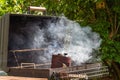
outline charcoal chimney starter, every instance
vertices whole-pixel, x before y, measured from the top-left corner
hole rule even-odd
[[[63,55],[62,54],[58,54],[56,55],[52,55],[52,61],[51,68],[55,68],[66,67],[64,66],[69,67],[71,64],[71,58]]]

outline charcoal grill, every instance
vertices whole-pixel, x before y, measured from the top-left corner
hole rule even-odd
[[[55,67],[51,68],[50,67],[44,68],[40,68],[40,66],[49,65],[51,65],[51,63],[37,64],[36,63],[36,62],[29,61],[30,59],[32,59],[27,57],[29,60],[25,62],[24,62],[17,60],[17,58],[16,54],[18,54],[17,51],[19,52],[24,51],[26,51],[26,48],[22,48],[18,50],[16,49],[11,49],[11,45],[13,46],[14,44],[10,44],[10,37],[9,37],[11,33],[11,32],[15,32],[19,34],[19,29],[24,28],[25,24],[28,22],[30,22],[41,21],[41,22],[43,26],[43,27],[40,28],[44,28],[47,23],[47,21],[53,20],[54,19],[58,19],[58,17],[44,16],[33,15],[27,14],[5,14],[5,15],[1,17],[0,22],[0,65],[1,69],[7,72],[9,74],[7,75],[16,76],[32,77],[49,78],[54,74],[52,73],[56,73],[65,72],[68,74],[72,73],[77,74],[82,71],[79,70],[83,70],[83,71],[81,72],[85,72],[84,70],[86,69],[90,68],[89,69],[94,67],[98,68],[98,64],[100,64],[101,63],[96,63],[87,65],[86,63],[86,65],[78,66],[69,66],[70,64],[70,60],[68,57],[67,61],[68,59],[67,63],[68,61],[68,67],[62,68],[64,67],[54,68]],[[28,47],[27,51],[39,51],[39,49],[29,49]],[[107,67],[105,68],[106,72],[108,71]],[[24,60],[25,59],[27,58],[23,56]],[[101,70],[99,71],[103,71],[105,70]],[[103,74],[107,74],[109,73],[105,73]],[[12,56],[9,55],[12,54]]]

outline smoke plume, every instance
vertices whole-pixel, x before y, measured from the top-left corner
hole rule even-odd
[[[29,56],[33,57],[33,61],[37,62],[35,63],[40,63],[51,62],[51,58],[53,54],[57,54],[59,53],[63,54],[64,53],[68,53],[68,54],[75,63],[75,64],[79,65],[82,63],[83,63],[92,58],[91,52],[92,54],[93,50],[97,50],[100,46],[101,42],[101,39],[98,33],[94,32],[92,32],[92,30],[89,26],[83,27],[80,26],[77,22],[73,21],[70,20],[64,17],[60,17],[58,18],[54,18],[50,20],[44,21],[46,20],[40,21],[30,21],[25,24],[25,27],[20,27],[18,28],[19,30],[15,32],[12,31],[10,34],[10,38],[9,47],[10,50],[19,49],[34,49],[45,48],[45,50],[32,52],[27,52],[24,55],[28,55],[29,53]],[[20,56],[24,54],[20,53],[16,55]],[[21,59],[23,59],[22,57]],[[31,59],[32,61],[32,58]]]

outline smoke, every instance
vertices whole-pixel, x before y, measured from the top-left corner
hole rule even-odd
[[[79,24],[64,17],[61,17],[63,18],[59,18],[61,19],[55,23],[53,23],[49,24],[48,31],[50,32],[51,38],[52,36],[55,40],[52,41],[52,45],[49,45],[48,48],[49,54],[51,57],[51,54],[60,53],[68,53],[68,54],[72,59],[75,63],[75,64],[80,65],[82,63],[83,63],[92,58],[91,52],[92,54],[93,50],[97,50],[99,47],[101,43],[101,40],[99,34],[95,32],[92,32],[92,30],[89,26],[85,27],[81,27]],[[58,44],[61,43],[62,43],[62,47]]]
[[[85,27],[81,27],[78,23],[70,20],[64,17],[60,17],[58,18],[54,18],[50,20],[46,21],[42,21],[30,22],[26,23],[25,27],[23,27],[19,29],[19,34],[15,32],[14,33],[12,32],[10,36],[10,43],[9,41],[10,48],[11,50],[15,49],[38,48],[45,48],[45,50],[39,51],[31,52],[32,57],[34,57],[34,60],[38,63],[51,62],[52,53],[53,54],[64,53],[68,53],[68,54],[75,63],[79,65],[79,64],[83,63],[92,58],[91,52],[92,54],[93,50],[97,50],[99,47],[101,43],[101,39],[98,33],[94,32],[92,32],[92,30],[89,26]]]

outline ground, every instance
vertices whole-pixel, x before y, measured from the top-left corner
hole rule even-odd
[[[22,77],[10,76],[0,76],[0,80],[49,80],[46,78],[34,78],[26,77]]]

